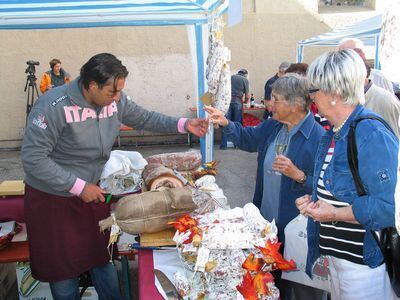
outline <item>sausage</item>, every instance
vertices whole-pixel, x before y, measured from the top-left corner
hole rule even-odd
[[[167,153],[155,155],[146,158],[147,162],[150,164],[158,163],[163,165],[168,168],[174,169],[178,171],[187,171],[195,169],[201,166],[201,161],[202,157],[200,151],[191,151],[171,153]]]

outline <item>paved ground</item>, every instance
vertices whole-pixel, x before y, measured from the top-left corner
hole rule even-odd
[[[242,206],[252,200],[254,190],[256,170],[257,165],[255,153],[248,153],[235,149],[230,149],[222,151],[215,147],[214,158],[220,162],[218,168],[217,183],[223,190],[231,207]],[[24,175],[22,168],[20,157],[20,152],[16,151],[9,152],[4,152],[0,151],[0,182],[4,180],[23,179]],[[145,157],[155,154],[171,152],[178,152],[190,150],[189,146],[178,145],[168,145],[166,146],[127,147],[121,147],[120,150],[127,150],[138,151]],[[131,284],[133,292],[132,299],[138,299],[137,282],[137,268],[136,261],[131,263]],[[8,299],[17,299],[17,291],[14,296]]]

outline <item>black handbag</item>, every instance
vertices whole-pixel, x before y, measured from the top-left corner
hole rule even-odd
[[[376,232],[371,230],[371,232],[379,247],[383,255],[387,271],[390,279],[391,285],[397,297],[400,297],[400,237],[395,227],[381,229],[379,236]],[[353,121],[350,125],[348,136],[347,155],[350,168],[356,187],[358,195],[362,196],[367,194],[365,190],[358,171],[358,162],[355,130],[358,123],[363,120],[368,119],[373,119],[381,122],[392,132],[393,132],[389,125],[380,117],[372,116],[364,116],[366,117],[361,117]]]

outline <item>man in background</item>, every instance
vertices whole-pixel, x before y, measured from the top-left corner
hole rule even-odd
[[[392,129],[398,138],[400,137],[399,119],[400,117],[400,103],[394,94],[389,92],[373,83],[369,77],[371,69],[369,65],[364,61],[366,65],[367,71],[367,76],[365,80],[364,88],[365,94],[365,101],[364,106],[374,112],[380,115],[388,124]]]
[[[243,103],[248,103],[250,96],[249,88],[248,71],[245,69],[241,69],[238,73],[231,76],[231,102],[227,113],[226,118],[234,122],[242,122],[242,109]],[[220,150],[227,150],[227,139],[224,133],[222,132]]]
[[[393,130],[397,137],[400,137],[399,118],[400,120],[400,104],[393,91],[391,93],[389,87],[393,90],[393,86],[392,82],[386,79],[380,71],[375,69],[372,69],[367,62],[362,48],[364,43],[357,39],[346,39],[341,41],[339,47],[344,47],[343,50],[347,47],[354,50],[363,60],[367,70],[367,74],[364,85],[365,101],[364,105],[365,107],[381,116]],[[375,70],[375,74],[379,76],[371,76],[373,70]]]
[[[270,117],[271,113],[270,113],[272,88],[271,87],[274,82],[280,77],[284,76],[287,69],[290,67],[291,63],[284,61],[279,65],[278,72],[272,77],[268,79],[264,87],[264,101],[266,108],[266,110],[264,114],[264,120]]]
[[[364,43],[360,40],[355,38],[346,38],[341,40],[338,46],[338,50],[349,49],[355,50],[361,57],[365,62],[366,60],[365,51],[365,47]],[[371,72],[370,73],[369,78],[375,85],[384,89],[393,94],[394,94],[393,83],[385,77],[381,71],[376,69],[371,68]]]

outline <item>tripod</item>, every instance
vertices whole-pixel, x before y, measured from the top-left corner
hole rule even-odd
[[[24,92],[27,92],[26,111],[26,122],[25,127],[27,127],[28,117],[29,114],[33,105],[33,103],[35,99],[35,90],[37,95],[36,99],[39,95],[36,82],[37,79],[33,71],[28,73],[26,83],[25,85]]]

